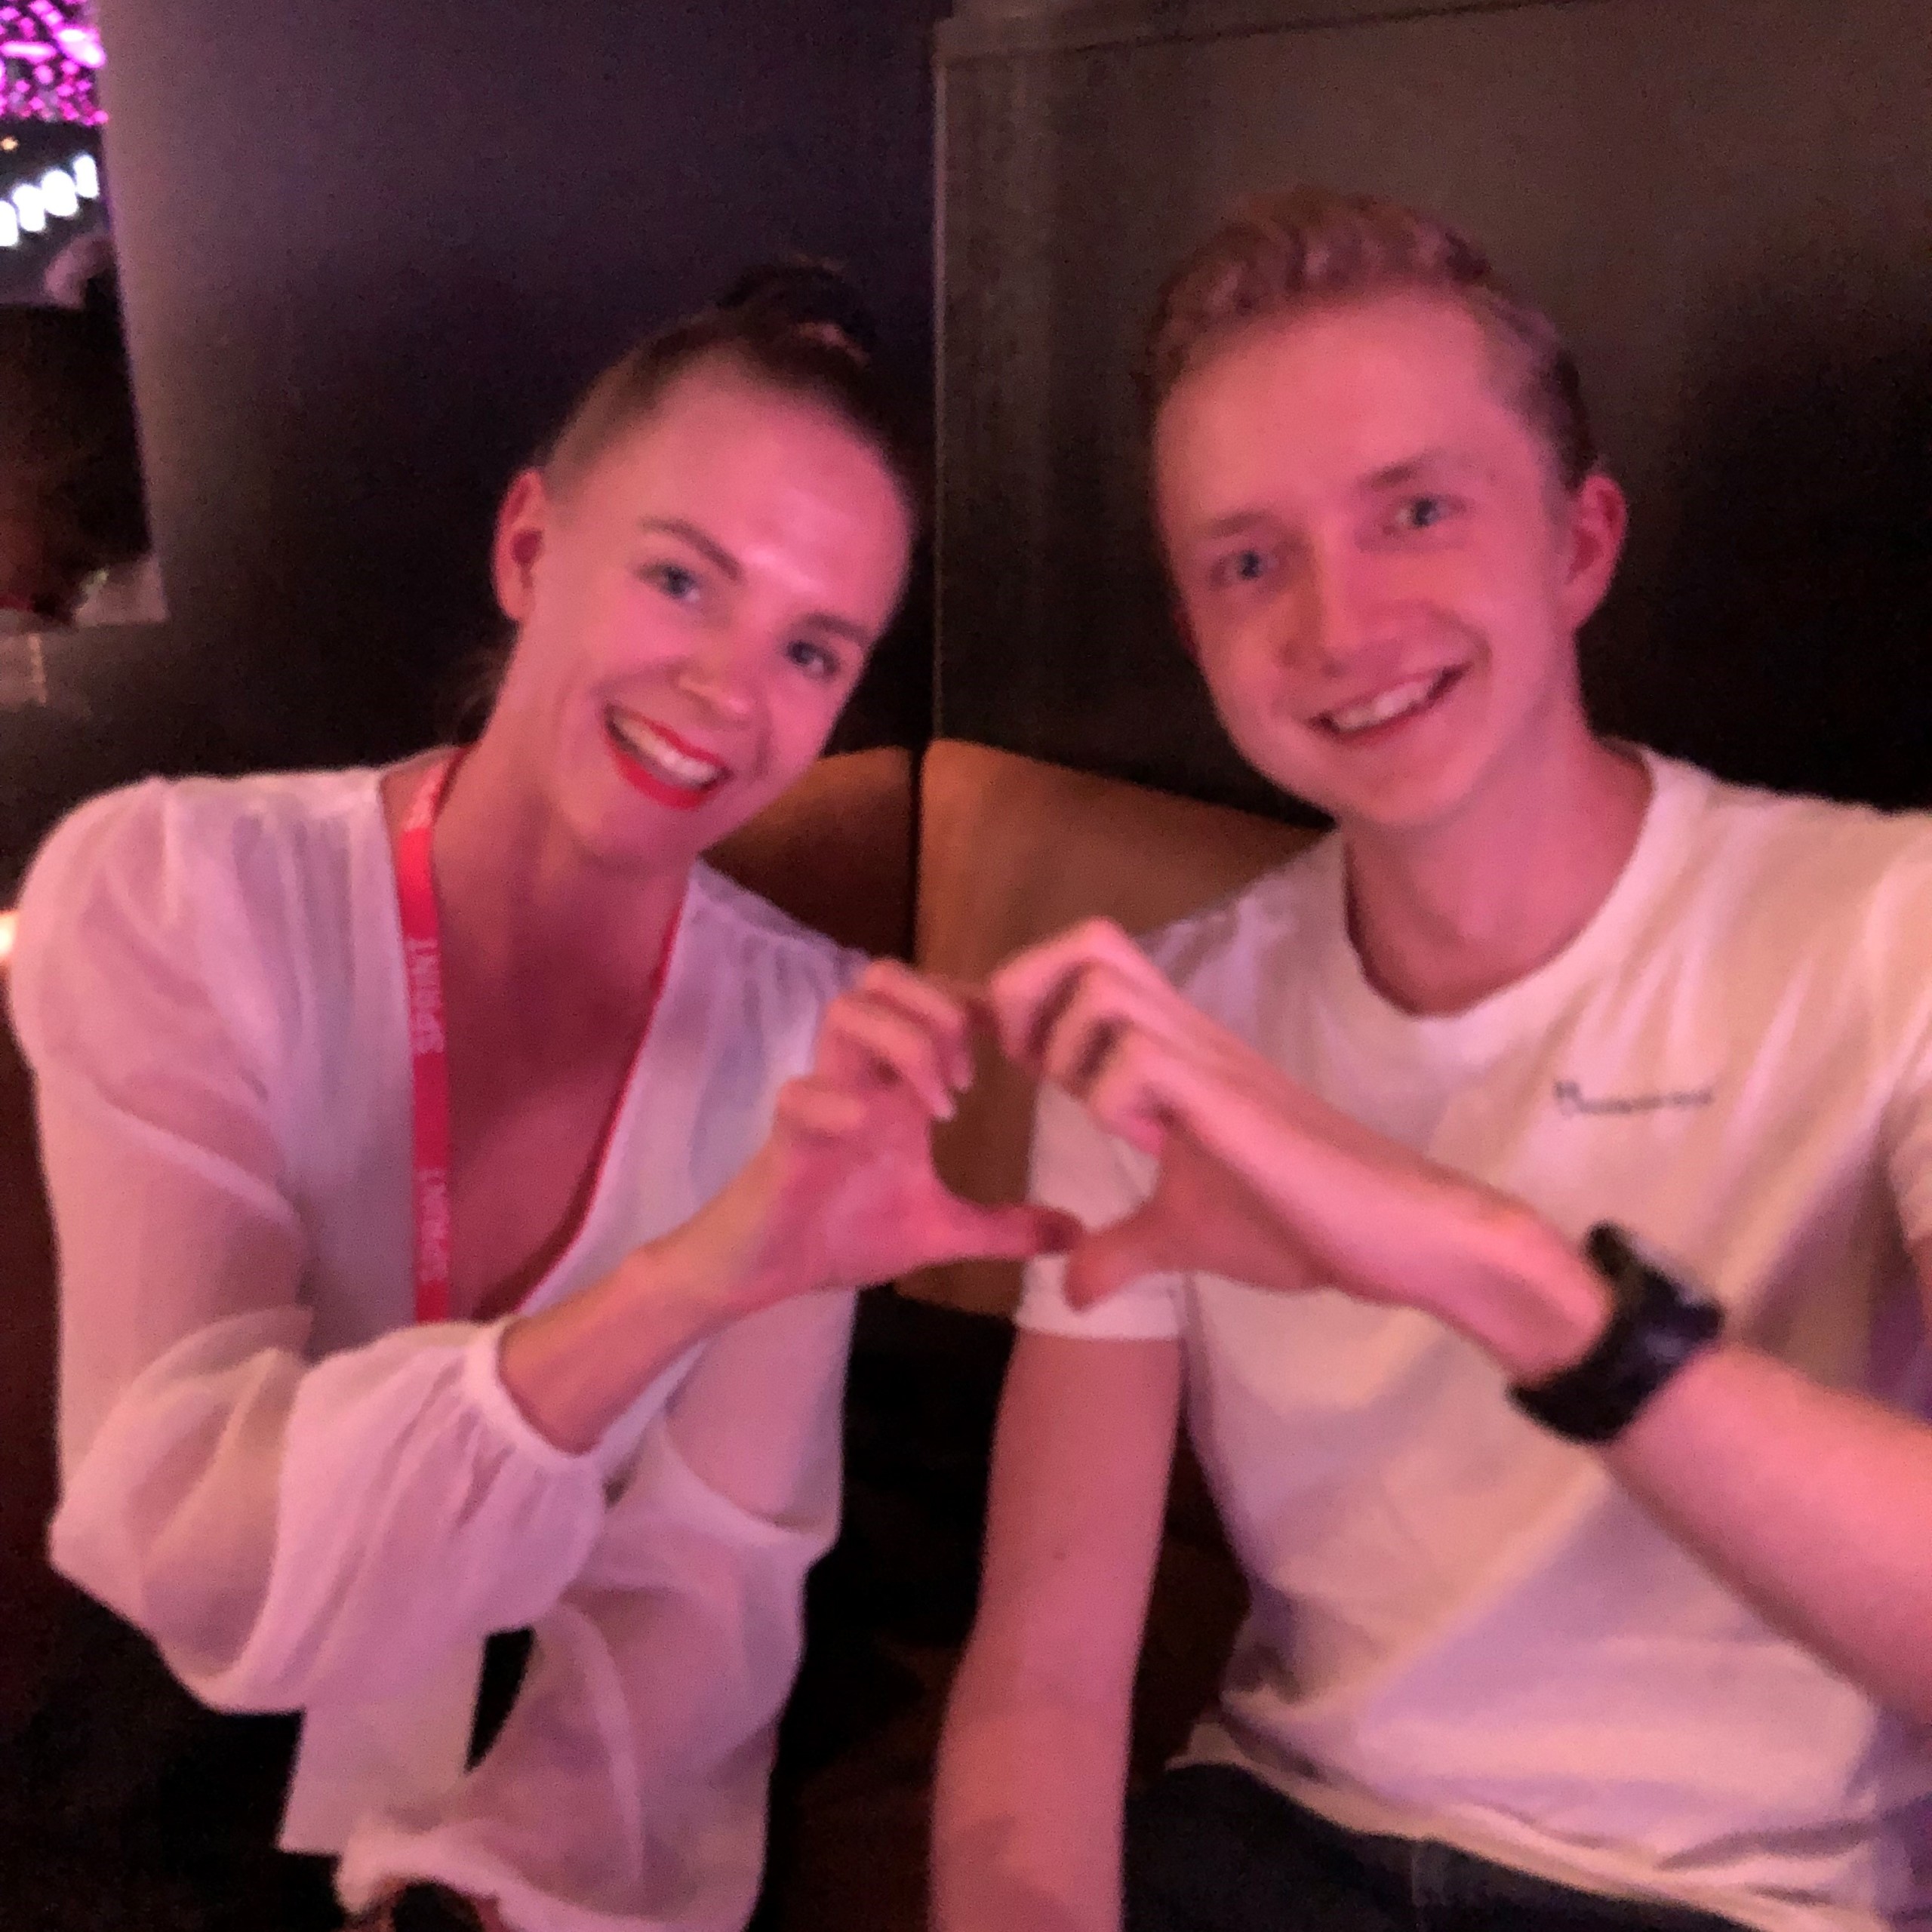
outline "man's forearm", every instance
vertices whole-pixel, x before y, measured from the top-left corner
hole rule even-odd
[[[1738,1343],[1722,1343],[1699,1352],[1655,1393],[1603,1454],[1614,1475],[1664,1527],[1760,1614],[1887,1703],[1929,1723],[1932,1718],[1932,1426],[1864,1397],[1826,1388],[1769,1356]],[[1567,1361],[1533,1353],[1525,1337],[1586,1337],[1592,1269],[1558,1235],[1527,1213],[1500,1218],[1494,1268],[1460,1273],[1473,1291],[1440,1298],[1432,1310],[1487,1350],[1511,1381],[1533,1380]]]
[[[1118,1932],[1120,1918],[1120,1848],[1128,1725],[1124,1698],[1117,1715],[1092,1706],[1023,1701],[998,1682],[991,1661],[969,1648],[956,1681],[938,1760],[933,1847],[933,1932]]]
[[[1824,1388],[1768,1355],[1734,1344],[1706,1350],[1664,1386],[1604,1454],[1610,1469],[1666,1528],[1764,1616],[1884,1701],[1923,1722],[1932,1724],[1932,1427],[1863,1397]]]

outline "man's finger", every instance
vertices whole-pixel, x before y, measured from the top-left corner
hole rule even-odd
[[[1028,1064],[1035,1060],[1057,1011],[1066,1002],[1086,968],[1105,964],[1132,977],[1154,970],[1129,937],[1112,921],[1091,918],[1008,958],[988,979],[1002,1049],[1011,1057]]]

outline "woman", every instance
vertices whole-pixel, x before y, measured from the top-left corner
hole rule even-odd
[[[17,1026],[35,1069],[63,1278],[63,1500],[51,1537],[57,1565],[152,1637],[179,1677],[211,1705],[304,1713],[282,1842],[342,1854],[339,1890],[379,1923],[502,1922],[521,1931],[742,1924],[757,1885],[771,1734],[796,1663],[801,1583],[836,1518],[838,1401],[851,1298],[841,1291],[940,1255],[1039,1250],[1063,1225],[1041,1211],[971,1209],[933,1178],[926,1132],[969,1073],[964,1044],[908,973],[847,955],[704,868],[699,854],[780,792],[816,756],[900,597],[916,519],[915,474],[881,385],[839,311],[822,315],[784,275],[634,350],[591,389],[543,464],[517,478],[498,518],[492,571],[516,638],[493,715],[466,756],[433,752],[392,770],[146,785],[92,802],[54,835],[24,891],[14,992]],[[484,1635],[534,1624],[529,1680],[488,1757],[462,1776]]]

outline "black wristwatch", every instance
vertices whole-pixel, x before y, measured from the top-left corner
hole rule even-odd
[[[1583,1360],[1537,1383],[1513,1386],[1509,1392],[1516,1405],[1538,1423],[1574,1441],[1601,1444],[1618,1436],[1645,1404],[1691,1357],[1712,1343],[1723,1327],[1723,1311],[1715,1303],[1690,1291],[1642,1255],[1623,1231],[1605,1222],[1592,1229],[1584,1244],[1584,1254],[1612,1289],[1613,1312],[1607,1327]]]

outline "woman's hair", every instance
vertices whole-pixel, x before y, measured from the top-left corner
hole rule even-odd
[[[1392,202],[1301,186],[1246,200],[1173,272],[1163,286],[1146,342],[1140,380],[1149,421],[1184,376],[1246,328],[1320,306],[1403,292],[1439,295],[1460,304],[1483,330],[1502,365],[1515,406],[1550,451],[1555,475],[1573,491],[1598,462],[1575,361],[1551,319],[1507,288],[1478,244],[1451,226]]]
[[[646,418],[676,378],[707,361],[731,364],[763,387],[825,408],[875,450],[894,476],[915,526],[924,527],[930,492],[928,463],[918,419],[900,387],[879,365],[876,331],[857,294],[836,269],[823,263],[802,260],[758,266],[738,278],[716,303],[645,339],[600,375],[580,399],[540,459],[552,488],[566,494],[620,438]]]
[[[620,439],[645,419],[678,377],[710,359],[736,367],[755,383],[825,408],[876,451],[896,481],[915,531],[925,525],[931,493],[929,460],[921,415],[901,386],[879,365],[878,332],[858,295],[835,267],[819,261],[800,260],[758,265],[742,273],[711,306],[645,338],[595,380],[536,460],[552,491],[566,494]],[[507,667],[513,639],[507,635],[474,652],[459,669],[447,708],[451,737],[469,743],[487,723]]]

